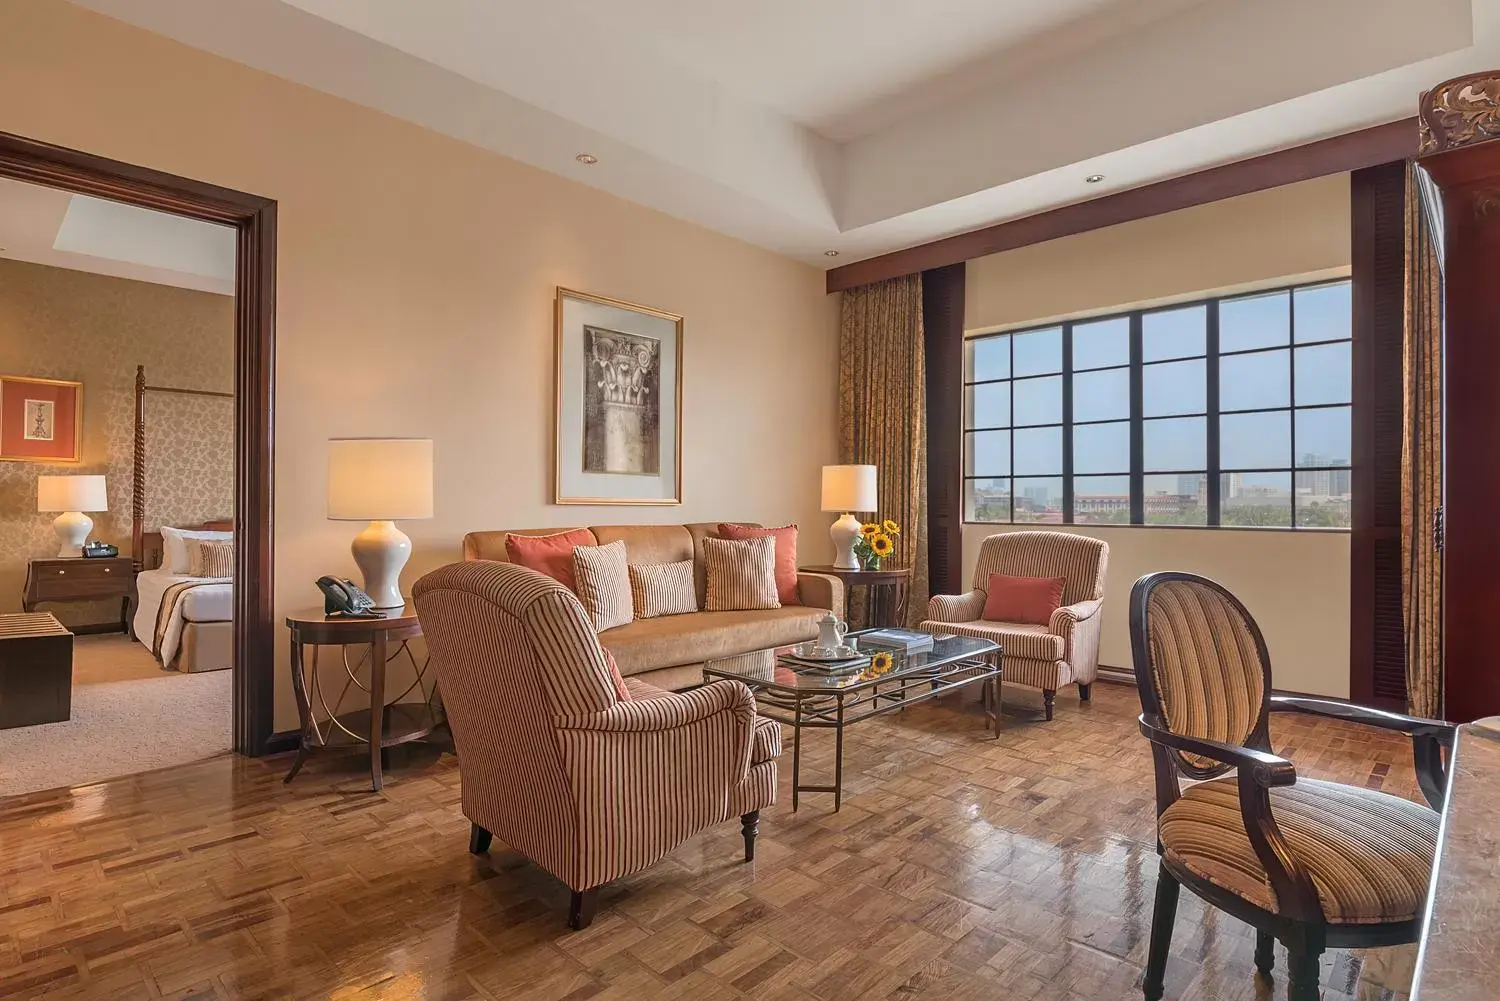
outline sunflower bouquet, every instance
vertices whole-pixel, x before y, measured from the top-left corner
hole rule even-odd
[[[891,519],[862,524],[860,537],[855,540],[853,548],[862,568],[866,570],[877,570],[881,568],[882,561],[894,553],[896,541],[901,531],[899,524]]]

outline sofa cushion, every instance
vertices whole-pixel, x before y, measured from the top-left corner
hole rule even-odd
[[[645,619],[666,615],[690,613],[698,611],[693,583],[693,566],[690,559],[681,562],[666,564],[630,564],[628,569],[635,618]]]
[[[617,525],[613,526],[595,526],[590,529],[601,546],[620,540],[625,544],[628,564],[665,564],[693,559],[693,540],[683,525]]]
[[[703,608],[706,600],[706,580],[703,545],[705,539],[721,537],[718,530],[719,522],[711,523],[688,523],[683,526],[688,532],[692,540],[693,551],[692,556],[694,561],[696,597],[699,608]],[[761,527],[754,523],[739,522],[737,523],[747,527]]]
[[[775,578],[779,599],[782,604],[798,604],[798,559],[797,554],[798,526],[794,524],[778,528],[769,528],[731,523],[723,523],[718,528],[723,539],[740,540],[770,536],[775,539]]]
[[[721,539],[707,539],[704,544],[707,591],[704,607],[707,611],[760,610],[780,607],[780,601],[775,577],[776,543],[774,536],[736,541]]]
[[[623,541],[616,541],[606,545],[574,547],[573,554],[576,584],[575,592],[597,631],[628,623],[633,617],[632,592],[626,559],[626,549]]]
[[[955,623],[926,620],[919,624],[919,629],[937,634],[961,635],[990,640],[998,644],[1007,660],[1014,658],[1052,662],[1063,660],[1065,645],[1064,637],[1049,632],[1048,627],[1031,624],[996,622],[983,620]],[[1007,675],[1006,681],[1013,680]]]
[[[502,530],[472,532],[465,534],[463,542],[463,554],[465,560],[482,560],[502,562],[511,562],[507,550],[507,542],[510,536],[515,535],[531,537],[551,535],[570,532],[589,532],[585,528],[555,527],[549,528],[508,531]],[[591,532],[588,541],[582,544],[596,544]]]
[[[987,596],[981,618],[993,621],[1022,623],[1046,626],[1050,623],[1051,615],[1060,605],[1066,581],[1060,577],[1030,577],[991,573],[988,578]]]
[[[709,659],[731,656],[769,647],[786,645],[815,638],[818,632],[818,624],[827,610],[802,606],[784,606],[773,609],[746,611],[704,612],[639,620],[598,634],[600,643],[611,650],[623,675],[628,676],[669,667],[701,663]]]
[[[509,562],[537,571],[561,583],[570,590],[576,591],[576,579],[574,570],[573,549],[579,546],[594,546],[594,537],[585,529],[576,529],[550,535],[529,536],[512,533],[507,537],[505,544]]]

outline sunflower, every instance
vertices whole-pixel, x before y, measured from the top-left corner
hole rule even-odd
[[[873,537],[881,531],[881,526],[875,523],[866,523],[861,526],[861,534],[867,539]]]
[[[885,519],[881,527],[886,535],[900,535],[900,525],[891,519]]]
[[[889,671],[892,665],[892,655],[888,652],[881,651],[872,655],[871,662],[871,673],[875,675],[883,674]]]
[[[890,537],[884,534],[875,534],[870,539],[870,546],[875,555],[880,557],[884,557],[889,555],[893,552],[894,544]]]

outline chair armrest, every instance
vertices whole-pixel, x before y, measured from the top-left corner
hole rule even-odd
[[[1292,712],[1342,720],[1375,727],[1408,735],[1413,740],[1413,761],[1419,787],[1428,803],[1434,810],[1441,810],[1446,797],[1447,775],[1443,751],[1452,749],[1457,728],[1451,723],[1380,710],[1340,701],[1296,696],[1272,696],[1268,707],[1271,712]]]
[[[986,592],[979,590],[974,590],[958,595],[934,595],[930,597],[927,619],[931,621],[957,623],[975,621],[979,619],[983,611],[986,599]]]
[[[1320,900],[1310,874],[1290,851],[1274,817],[1269,794],[1271,788],[1296,784],[1295,768],[1290,761],[1267,751],[1174,733],[1164,727],[1159,717],[1143,713],[1139,719],[1140,731],[1157,746],[1199,755],[1235,767],[1241,820],[1251,846],[1264,867],[1278,902],[1278,911],[1282,916],[1305,921],[1324,920]]]
[[[756,706],[751,690],[741,682],[725,679],[689,691],[648,699],[634,699],[619,701],[601,711],[575,716],[559,715],[552,719],[558,729],[609,732],[648,732],[668,730],[690,725],[723,712],[728,712],[744,717],[747,729],[753,725]]]
[[[844,585],[839,578],[828,575],[799,572],[797,576],[798,599],[803,606],[828,609],[841,618],[846,614]]]
[[[1103,604],[1102,600],[1088,600],[1071,605],[1059,607],[1053,611],[1049,623],[1049,632],[1065,637],[1070,636],[1074,627],[1078,624],[1089,620],[1098,614]]]

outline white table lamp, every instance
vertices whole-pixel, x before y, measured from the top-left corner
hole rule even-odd
[[[364,577],[364,588],[378,608],[397,608],[406,604],[399,587],[399,576],[411,553],[411,540],[393,524],[397,520],[429,518],[433,516],[433,443],[431,439],[366,438],[329,440],[327,518],[370,522],[354,539],[350,550]]]
[[[860,534],[861,523],[852,512],[875,512],[878,507],[876,469],[875,465],[835,465],[822,467],[821,509],[825,512],[841,512],[842,516],[829,529],[836,553],[833,565],[841,569],[858,569],[859,565],[853,550],[853,544]]]
[[[108,510],[105,475],[40,475],[37,479],[37,511],[46,513],[61,512],[52,525],[60,541],[59,558],[80,557],[94,523],[84,512],[104,512]]]

